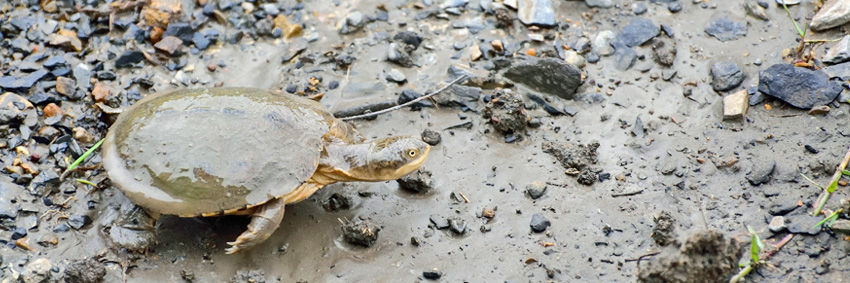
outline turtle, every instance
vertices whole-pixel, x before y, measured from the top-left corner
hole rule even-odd
[[[221,87],[176,90],[148,95],[123,111],[109,128],[102,146],[102,162],[110,180],[131,201],[144,209],[154,222],[162,215],[175,215],[179,217],[213,217],[227,215],[250,215],[251,219],[246,230],[228,245],[226,253],[231,254],[248,249],[267,239],[278,227],[284,215],[285,205],[302,201],[324,186],[338,182],[361,181],[376,182],[398,179],[419,168],[426,160],[431,147],[420,139],[409,136],[394,136],[373,140],[362,139],[351,125],[334,117],[324,106],[314,100],[290,94],[276,94],[262,89]]]

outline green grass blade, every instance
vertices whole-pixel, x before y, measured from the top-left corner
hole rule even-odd
[[[842,174],[845,175],[846,175],[850,176],[850,171],[844,170],[842,170]],[[848,103],[850,103],[850,100],[848,100]]]
[[[782,3],[785,10],[789,18],[792,22],[801,38],[805,38],[805,36],[806,32],[800,28],[800,27],[796,21],[793,18],[791,14],[789,9],[787,7],[784,0],[782,2]]]
[[[82,183],[88,185],[89,185],[96,188],[97,186],[93,183],[87,180],[83,179],[76,179],[77,182]]]
[[[756,232],[749,226],[747,226],[747,228],[751,234],[752,237],[751,242],[751,254],[750,252],[752,262],[755,264],[759,264],[759,259],[760,249],[764,249],[764,245],[760,240]]]
[[[835,180],[828,186],[827,191],[830,193],[834,193],[836,191],[838,184],[838,180]]]
[[[81,163],[92,153],[101,145],[104,140],[102,139],[99,141],[82,155],[78,158],[63,172],[62,177],[64,177],[69,172],[79,165]]]

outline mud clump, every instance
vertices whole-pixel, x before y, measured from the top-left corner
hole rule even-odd
[[[413,193],[425,193],[434,189],[432,177],[432,172],[421,168],[397,180],[400,189]]]
[[[524,132],[531,118],[524,108],[524,102],[520,97],[508,91],[501,90],[497,90],[492,98],[488,102],[483,112],[483,116],[497,131],[506,135],[506,137],[513,136],[517,138],[521,138],[520,134]]]
[[[737,269],[738,265],[738,243],[733,239],[727,239],[719,232],[712,230],[698,232],[687,239],[678,250],[668,249],[647,264],[639,267],[638,282],[727,282]]]
[[[266,279],[263,270],[250,270],[248,271],[238,271],[237,274],[232,277],[230,281],[232,283],[265,283]]]
[[[337,193],[334,193],[324,201],[323,201],[322,205],[325,210],[329,212],[350,209],[352,205],[352,200],[349,196]]]
[[[427,129],[426,129],[422,132],[421,136],[422,140],[432,146],[434,146],[438,145],[441,141],[441,136],[439,132],[433,130]]]
[[[106,274],[106,270],[102,264],[93,258],[86,258],[84,259],[80,259],[72,260],[65,269],[65,280],[68,282],[93,283],[102,282],[104,277]]]
[[[601,145],[596,141],[592,141],[591,143],[583,145],[573,145],[569,144],[563,145],[550,142],[544,142],[541,147],[544,153],[547,153],[556,158],[565,169],[576,169],[578,170],[586,168],[597,163],[598,157],[597,149]]]
[[[356,220],[346,223],[344,223],[342,227],[343,236],[348,243],[365,247],[370,247],[376,242],[380,228],[379,226],[367,220],[354,219]]]
[[[666,246],[672,244],[678,244],[678,241],[676,240],[675,227],[676,222],[670,212],[666,211],[662,211],[659,215],[654,218],[655,227],[653,227],[651,236],[657,245],[662,246]]]

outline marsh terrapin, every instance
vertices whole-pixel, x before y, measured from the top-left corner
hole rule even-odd
[[[337,119],[316,101],[288,94],[274,94],[264,90],[245,88],[208,88],[152,94],[139,101],[120,114],[110,129],[103,144],[103,163],[112,182],[132,201],[145,208],[154,219],[163,214],[191,217],[236,214],[253,215],[247,229],[225,251],[232,253],[249,248],[266,239],[277,229],[284,215],[284,205],[303,200],[325,185],[343,181],[383,181],[397,179],[419,168],[427,157],[430,147],[419,139],[408,137],[391,137],[370,141],[360,140],[348,124]]]

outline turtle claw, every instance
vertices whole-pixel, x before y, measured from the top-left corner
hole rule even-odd
[[[226,254],[233,254],[250,248],[268,239],[271,235],[278,227],[284,215],[284,207],[285,205],[281,199],[275,199],[261,206],[252,214],[252,218],[246,230],[234,241],[226,243],[231,246],[225,249]]]

